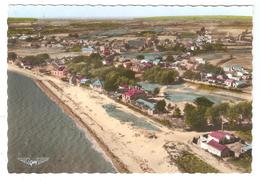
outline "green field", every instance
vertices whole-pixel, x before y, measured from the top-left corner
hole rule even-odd
[[[11,18],[9,17],[7,21],[9,23],[17,23],[30,22],[34,22],[38,20],[35,18]]]
[[[244,173],[250,173],[252,170],[252,157],[250,156],[246,156],[242,158],[234,158],[229,160],[229,162],[236,166],[239,166],[237,167],[242,168]]]
[[[249,142],[252,142],[252,134],[251,130],[246,130],[248,131],[236,131],[236,134],[243,139]]]
[[[178,167],[182,172],[187,173],[218,173],[219,171],[208,164],[191,153],[186,151],[184,151],[181,156],[178,157],[175,162]]]
[[[194,20],[199,21],[216,20],[221,20],[240,21],[252,21],[252,16],[158,16],[156,17],[152,17],[138,18],[136,19],[143,20],[149,20],[166,21],[172,20],[181,21],[185,21]]]

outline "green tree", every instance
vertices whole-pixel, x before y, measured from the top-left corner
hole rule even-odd
[[[183,74],[182,76],[187,79],[198,80],[202,79],[201,78],[200,72],[194,72],[190,70],[186,70]]]
[[[131,70],[127,69],[123,67],[119,67],[115,70],[122,76],[124,76],[128,78],[129,79],[135,79],[135,72],[134,72]]]
[[[251,120],[252,118],[252,102],[250,101],[251,102],[245,101],[241,102],[240,102],[236,105],[240,111],[242,119],[247,119]]]
[[[158,101],[155,107],[156,110],[160,112],[164,112],[165,110],[166,103],[165,100],[161,100],[159,101]]]
[[[89,70],[93,77],[97,77],[99,79],[104,80],[105,78],[110,72],[115,71],[115,68],[113,66],[110,66],[106,67],[102,67],[95,69],[93,69]]]
[[[191,127],[191,129],[200,131],[205,129],[207,126],[207,121],[205,117],[205,113],[204,110],[196,108],[196,107],[192,105],[187,103],[185,106],[184,110],[185,122],[187,125]]]
[[[102,60],[103,59],[101,55],[98,53],[93,53],[89,56],[89,60],[93,61],[98,60]]]
[[[90,74],[89,70],[87,66],[84,66],[80,71],[80,75],[87,77],[92,77],[91,72]]]
[[[215,105],[207,109],[206,116],[215,127],[216,129],[220,129],[222,124],[222,118],[226,116],[229,108],[229,104],[227,103],[220,103],[222,104]]]
[[[217,66],[207,63],[205,64],[199,64],[197,68],[198,71],[206,73],[222,74],[224,73],[223,69],[221,67]]]
[[[184,109],[185,122],[188,126],[192,126],[193,120],[193,116],[196,112],[196,107],[191,104],[187,103],[186,102]]]
[[[175,107],[173,112],[173,116],[176,117],[180,117],[181,115],[181,110],[177,107]]]
[[[90,62],[90,65],[91,69],[94,69],[102,67],[103,65],[101,60],[95,60],[97,61],[93,60],[95,61]]]
[[[41,60],[46,60],[50,58],[49,54],[45,53],[44,54],[40,54],[36,55],[36,59],[37,58]]]
[[[165,84],[171,84],[175,83],[176,79],[179,75],[177,71],[173,70],[162,69],[161,67],[157,66],[149,69],[146,69],[144,73],[144,79],[154,83]]]
[[[174,62],[174,57],[172,55],[168,55],[165,60],[167,62]]]
[[[227,113],[227,117],[230,123],[231,127],[236,125],[240,125],[243,120],[246,119],[251,120],[252,118],[252,102],[250,102],[244,101],[246,102],[241,102],[237,104],[230,106]]]
[[[105,78],[104,85],[105,90],[109,91],[113,91],[117,90],[118,86],[122,84],[124,84],[135,85],[136,83],[134,73],[131,71],[129,71],[124,68],[117,68],[113,69],[109,72],[105,71],[107,74],[104,75],[104,80]]]
[[[74,56],[71,62],[74,63],[85,62],[89,59],[88,58],[87,56],[76,56],[75,58]]]
[[[8,60],[13,60],[14,62],[17,58],[17,54],[14,52],[8,52]]]
[[[238,121],[239,123],[241,118],[240,113],[240,111],[236,105],[232,105],[228,110],[227,115],[228,121],[229,119],[229,124],[231,128],[235,128],[237,124]]]
[[[154,96],[155,95],[159,94],[160,90],[159,86],[158,88],[157,86],[153,91]]]
[[[194,103],[199,107],[211,107],[214,103],[205,97],[203,96],[201,97],[199,97],[194,100]]]
[[[27,56],[26,55],[23,59],[24,62],[29,63],[34,66],[45,65],[46,63],[46,55],[42,54],[38,54],[40,55],[32,56],[34,55]]]
[[[118,81],[117,81],[120,75],[119,74],[115,72],[112,72],[108,74],[105,79],[104,84],[104,89],[108,91],[115,91],[118,87]]]
[[[144,55],[138,55],[135,57],[139,60],[143,60],[145,58]]]

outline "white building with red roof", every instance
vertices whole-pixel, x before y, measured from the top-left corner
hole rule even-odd
[[[217,142],[213,139],[211,140],[207,143],[208,147],[207,149],[208,151],[209,152],[220,157],[230,156],[228,155],[230,155],[230,151],[228,147]]]
[[[204,149],[211,153],[220,157],[230,156],[232,153],[228,146],[224,145],[225,144],[229,143],[233,143],[238,139],[234,135],[227,132],[221,131],[213,131],[208,134],[202,135],[199,138],[198,143],[202,149]]]
[[[221,131],[214,131],[208,134],[208,140],[214,140],[219,143],[225,144],[226,143],[230,143],[234,141],[235,140],[235,136],[227,132]]]

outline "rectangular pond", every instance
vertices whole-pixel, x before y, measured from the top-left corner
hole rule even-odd
[[[115,118],[119,120],[121,122],[125,122],[129,123],[133,126],[135,127],[144,129],[154,131],[159,131],[161,130],[157,127],[148,122],[149,121],[144,118],[142,118],[138,117],[131,113],[125,112],[121,110],[115,106],[111,104],[105,104],[107,105],[103,105],[103,107],[110,116]]]

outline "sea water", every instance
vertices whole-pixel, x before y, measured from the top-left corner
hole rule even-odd
[[[49,172],[53,173],[68,172],[82,172],[93,173],[97,172],[101,173],[116,172],[111,163],[105,158],[103,154],[95,149],[93,145],[83,132],[78,128],[70,117],[69,117],[52,101],[37,86],[32,79],[12,72],[8,72],[8,171],[12,173],[44,173]]]

